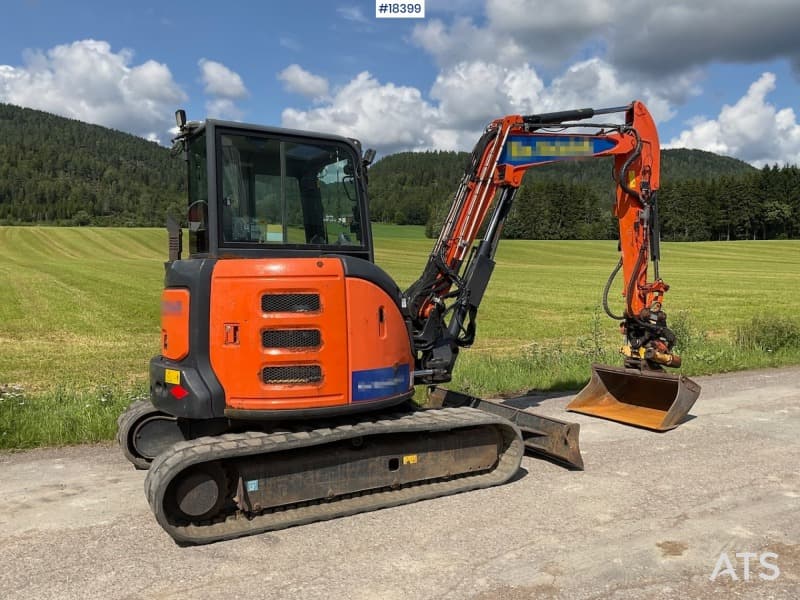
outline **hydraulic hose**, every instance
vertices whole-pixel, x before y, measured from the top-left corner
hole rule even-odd
[[[640,249],[626,292],[626,305],[628,316],[638,319],[637,315],[632,314],[632,302],[633,294],[635,291],[637,279],[639,273],[645,259],[647,247],[643,244]]]
[[[634,136],[636,140],[636,145],[634,150],[625,161],[617,176],[618,183],[625,193],[636,198],[643,206],[645,202],[640,193],[629,186],[625,180],[625,176],[630,166],[641,154],[641,138],[638,132],[635,128],[631,127],[629,130]],[[631,306],[633,294],[636,287],[636,281],[646,255],[647,249],[647,244],[642,244],[639,250],[636,263],[631,273],[631,277],[626,290],[626,311],[630,317],[636,318],[638,316],[632,314]],[[622,259],[612,275],[612,279],[616,274],[622,264]]]
[[[610,275],[604,287],[602,301],[604,310],[607,315],[614,320],[623,320],[625,316],[620,316],[613,314],[609,306],[608,301],[609,292],[615,278],[621,268],[623,263],[621,257],[620,259]]]

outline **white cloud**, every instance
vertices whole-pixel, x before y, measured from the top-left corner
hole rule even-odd
[[[511,36],[504,36],[491,29],[478,27],[468,18],[457,18],[449,28],[445,23],[438,19],[432,19],[415,27],[412,32],[411,40],[432,55],[439,65],[446,68],[464,62],[481,61],[494,64],[513,65],[525,62],[526,50]]]
[[[305,111],[288,108],[282,112],[282,124],[287,127],[336,133],[360,139],[366,144],[378,148],[383,152],[392,152],[404,149],[419,149],[432,147],[438,112],[426,102],[418,89],[411,87],[382,84],[367,72],[362,72],[348,83],[336,91],[324,105]]]
[[[501,39],[511,38],[525,50],[528,61],[544,65],[553,65],[572,57],[578,49],[590,39],[595,38],[604,33],[619,15],[615,10],[613,0],[560,0],[556,2],[549,0],[487,0],[488,29]]]
[[[328,94],[329,84],[327,80],[323,77],[315,75],[305,70],[297,64],[291,64],[278,74],[278,79],[282,81],[286,90],[295,93],[312,98],[322,98]]]
[[[563,0],[556,2],[549,0],[486,0],[486,24],[478,25],[469,17],[456,17],[449,26],[437,18],[415,26],[411,39],[434,57],[439,65],[446,67],[465,61],[478,61],[513,66],[526,62],[547,68],[554,68],[571,57],[590,40],[597,39],[606,32],[616,17],[612,6],[613,0]]]
[[[656,120],[665,120],[673,117],[674,109],[672,103],[662,95],[661,88],[637,84],[623,79],[612,66],[600,59],[595,58],[573,64],[546,84],[531,65],[525,64],[514,67],[506,67],[479,61],[459,64],[440,72],[431,90],[431,97],[439,101],[438,109],[442,123],[452,127],[472,131],[481,127],[490,120],[508,114],[529,114],[587,107],[595,108],[625,105],[637,99],[645,102]]]
[[[782,57],[800,59],[800,38],[797,34],[797,26],[800,21],[800,4],[795,0],[762,0],[756,3],[749,0],[676,0],[658,3],[634,0],[628,13],[637,15],[637,25],[632,27],[626,18],[615,19],[613,35],[609,37],[610,49],[609,59],[621,68],[630,68],[655,77],[709,64],[714,61],[725,62],[756,62]],[[622,7],[616,6],[617,15]]]
[[[439,101],[438,111],[440,116],[440,122],[458,128],[478,130],[491,119],[507,114],[529,112],[533,109],[536,100],[545,86],[535,72],[527,64],[515,69],[504,68],[496,65],[478,61],[461,63],[443,71],[438,75],[431,91],[431,97]]]
[[[671,102],[654,89],[623,81],[612,66],[599,59],[591,59],[573,65],[546,84],[533,67],[527,64],[511,67],[480,61],[458,63],[439,72],[429,94],[430,100],[417,88],[380,82],[368,73],[362,73],[309,110],[287,109],[283,112],[283,124],[290,127],[334,132],[358,138],[366,145],[374,146],[384,153],[414,149],[470,150],[477,140],[480,132],[491,120],[509,114],[527,114],[588,107],[622,106],[638,98],[646,103],[657,120],[670,118],[674,110]]]
[[[548,38],[567,37],[565,33],[574,34],[578,31],[578,36],[593,34],[597,29],[610,23],[616,16],[612,0],[563,0],[556,2],[545,0],[487,0],[486,5],[487,17],[493,28],[505,31],[516,31],[535,32]],[[565,32],[564,28],[568,26],[569,30]]]
[[[158,132],[165,132],[171,123],[171,115],[177,104],[186,100],[186,95],[173,79],[170,70],[166,65],[150,60],[138,65],[133,65],[133,54],[130,50],[112,51],[109,42],[88,39],[53,47],[45,52],[36,50],[25,52],[23,66],[0,65],[0,101],[41,110],[130,132],[138,135],[159,137]]]
[[[750,62],[780,57],[800,63],[800,38],[795,31],[800,15],[800,4],[795,0],[765,0],[762,4],[739,0],[679,0],[658,4],[643,0],[485,0],[483,14],[474,0],[463,0],[468,12],[448,11],[449,3],[440,2],[438,17],[414,25],[409,39],[432,57],[440,68],[430,89],[396,86],[362,73],[356,79],[320,98],[316,89],[305,93],[316,100],[311,110],[288,109],[283,113],[286,124],[336,130],[362,139],[365,144],[380,146],[382,151],[430,148],[469,149],[486,122],[504,114],[547,112],[571,108],[625,105],[635,99],[644,101],[659,124],[673,118],[685,100],[700,93],[705,68],[716,62]],[[755,162],[777,159],[794,161],[798,150],[775,142],[775,136],[749,132],[754,125],[741,117],[736,126],[722,117],[698,122],[682,135],[693,142]],[[764,94],[752,98],[747,109],[762,117],[769,131],[792,140],[797,136],[795,114],[789,107],[779,111],[764,101]],[[393,112],[388,101],[403,90],[399,109]],[[353,108],[361,103],[383,109],[366,112]],[[387,135],[383,129],[388,122],[398,126]],[[298,65],[298,83],[305,73]]]
[[[241,120],[243,117],[243,111],[236,105],[234,101],[228,98],[212,98],[205,103],[207,118],[212,118],[234,120]]]
[[[230,69],[221,63],[203,58],[198,61],[204,86],[205,93],[215,97],[233,99],[241,99],[247,96],[248,92],[240,75]]]
[[[235,101],[247,97],[249,93],[240,75],[221,63],[203,58],[198,61],[205,94],[209,97],[205,104],[207,116],[213,118],[236,120],[241,120],[244,114]]]
[[[699,92],[696,85],[698,73],[688,74],[680,77],[664,78],[659,82],[651,82],[629,77],[609,63],[599,58],[593,58],[570,65],[563,73],[554,78],[548,87],[547,102],[548,110],[562,110],[566,107],[590,107],[595,108],[625,105],[633,100],[640,100],[644,102],[657,122],[667,121],[675,115],[675,103]]]
[[[365,24],[369,22],[359,7],[355,6],[344,6],[337,8],[337,13],[342,17],[347,20],[359,23]]]
[[[754,62],[786,57],[800,66],[800,38],[797,34],[797,24],[800,20],[800,4],[795,0],[764,0],[758,3],[747,0],[674,0],[658,3],[641,0],[485,0],[485,19],[477,20],[467,17],[455,17],[448,24],[438,19],[431,19],[415,26],[411,39],[435,58],[439,66],[448,67],[463,61],[481,61],[513,67],[526,61],[538,69],[557,70],[569,61],[599,55],[621,72],[630,72],[654,82],[664,77],[692,73],[714,62]]]
[[[694,120],[691,127],[670,141],[666,146],[696,148],[738,157],[758,167],[768,164],[800,163],[800,125],[792,108],[779,109],[766,100],[767,95],[776,88],[776,78],[773,73],[765,72],[749,88],[746,94],[733,105],[724,105],[716,119],[703,118]]]

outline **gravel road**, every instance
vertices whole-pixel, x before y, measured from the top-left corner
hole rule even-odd
[[[570,397],[529,398],[513,402],[543,414],[580,423],[585,472],[568,471],[544,460],[526,457],[519,478],[503,486],[202,547],[180,548],[156,525],[143,494],[144,473],[133,471],[114,446],[85,446],[0,455],[0,599],[95,598],[354,598],[520,599],[525,598],[800,598],[800,367],[696,378],[704,388],[689,421],[669,433],[658,434],[562,411]],[[735,555],[754,552],[753,559]]]

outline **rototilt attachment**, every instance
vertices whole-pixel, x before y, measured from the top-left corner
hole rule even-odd
[[[619,368],[593,364],[591,381],[576,396],[568,406],[566,410],[599,417],[653,430],[664,431],[674,428],[684,420],[700,393],[700,386],[693,381],[683,376],[654,371],[643,371],[631,368]]]

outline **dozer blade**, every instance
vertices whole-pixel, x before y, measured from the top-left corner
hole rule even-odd
[[[570,468],[582,470],[584,466],[579,446],[579,424],[567,422],[534,414],[502,404],[436,386],[429,391],[429,400],[432,407],[471,407],[502,417],[512,422],[520,429],[526,450],[534,454],[548,458]]]
[[[659,372],[644,372],[637,369],[612,367],[593,364],[591,381],[576,396],[568,406],[567,410],[616,421],[657,431],[664,431],[674,428],[684,420],[700,393],[700,386],[686,377]]]

